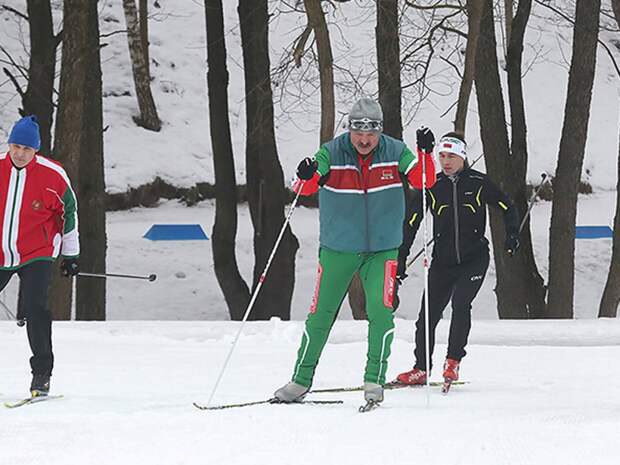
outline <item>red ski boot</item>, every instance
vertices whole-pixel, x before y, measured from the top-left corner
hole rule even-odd
[[[399,374],[396,379],[397,383],[405,385],[422,385],[426,383],[427,379],[427,372],[418,368],[413,368],[412,370]]]
[[[445,362],[443,375],[444,379],[444,383],[441,391],[445,394],[448,393],[452,383],[458,380],[459,376],[459,369],[460,361],[448,358]]]

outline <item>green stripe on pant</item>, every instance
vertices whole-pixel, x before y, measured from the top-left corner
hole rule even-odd
[[[307,387],[311,386],[314,373],[323,349],[354,274],[359,271],[366,298],[366,308],[369,320],[367,361],[364,377],[365,382],[384,384],[394,331],[392,301],[398,249],[367,253],[355,253],[339,252],[321,247],[319,254],[319,274],[315,295],[310,313],[307,318],[294,370],[293,381]]]

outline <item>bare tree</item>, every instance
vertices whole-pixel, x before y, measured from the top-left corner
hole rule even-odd
[[[56,50],[62,35],[54,35],[53,19],[49,0],[27,0],[30,43],[30,55],[28,75],[28,85],[22,100],[23,106],[22,115],[34,114],[38,117],[41,135],[41,153],[47,155],[51,154],[51,131],[54,109],[53,98],[56,58]]]
[[[229,309],[231,320],[241,320],[250,299],[249,290],[238,269],[235,251],[235,242],[237,230],[237,188],[231,139],[228,104],[228,92],[229,74],[227,69],[222,0],[205,0],[206,29],[207,37],[207,82],[209,102],[209,115],[215,175],[216,201],[216,211],[212,237],[212,245],[215,273]]]
[[[105,273],[105,258],[106,246],[104,196],[102,107],[100,53],[97,3],[78,0],[64,0],[64,24],[60,87],[60,95],[55,137],[54,157],[61,161],[76,188],[79,207],[80,238],[82,253],[80,258],[82,269]],[[105,280],[80,280],[77,285],[76,308],[76,318],[86,320],[105,320]],[[57,319],[69,319],[71,306],[71,281],[54,273],[50,299],[53,315]]]
[[[484,0],[476,58],[476,92],[478,103],[481,135],[488,174],[499,186],[515,200],[522,217],[526,211],[525,190],[525,180],[527,161],[525,146],[526,129],[521,86],[521,59],[523,44],[523,36],[529,15],[528,0],[522,1],[512,26],[510,53],[509,89],[511,108],[513,147],[517,152],[511,156],[497,56],[497,45],[495,36],[492,0]],[[520,319],[531,318],[544,306],[544,290],[534,262],[529,229],[522,231],[523,247],[514,257],[507,257],[503,250],[505,230],[500,213],[491,208],[490,219],[497,279],[496,293],[500,318]]]
[[[139,25],[142,48],[144,54],[144,58],[147,74],[150,79],[150,61],[149,50],[148,27],[148,0],[139,0],[138,6],[139,12]]]
[[[568,88],[562,133],[555,179],[553,183],[554,191],[550,232],[548,305],[546,314],[547,318],[572,318],[574,299],[574,271],[575,225],[579,183],[582,170],[589,118],[593,83],[595,73],[597,42],[599,30],[601,0],[577,0],[573,38],[573,52],[570,66]]]
[[[134,118],[135,122],[146,129],[154,131],[158,131],[162,128],[150,87],[150,79],[147,58],[143,46],[143,40],[140,29],[136,7],[135,0],[123,0],[123,6],[127,27],[127,34],[129,50],[132,64],[133,76],[140,114],[139,118]]]
[[[322,144],[334,138],[335,105],[334,88],[333,59],[330,40],[324,13],[321,6],[321,0],[304,0],[304,3],[308,20],[308,25],[314,32],[317,47],[320,78],[321,100],[321,120],[320,143]]]
[[[506,61],[510,110],[511,145],[510,150],[509,170],[505,173],[507,177],[506,190],[515,203],[521,218],[525,217],[528,207],[527,166],[528,166],[527,131],[522,80],[522,62],[524,38],[531,11],[532,0],[521,0],[518,5],[516,14],[512,17],[512,2],[507,2],[506,7],[510,9],[509,14],[511,26],[506,29],[509,33]],[[500,308],[515,307],[510,313],[515,313],[521,308],[525,308],[529,318],[541,318],[545,310],[545,298],[546,290],[543,279],[537,268],[533,250],[529,217],[520,235],[521,247],[518,253],[511,259],[504,258],[507,271],[498,282],[498,302]]]
[[[483,4],[483,0],[468,0],[466,5],[467,11],[468,23],[467,42],[466,46],[464,71],[459,90],[459,95],[454,125],[454,130],[465,135],[466,122],[469,100],[473,83],[475,76],[475,62],[478,39],[480,31],[480,21]]]
[[[248,199],[254,230],[254,244],[255,260],[253,288],[257,285],[284,221],[284,209],[286,198],[283,173],[278,158],[274,130],[273,102],[270,73],[268,42],[268,17],[267,0],[258,0],[251,2],[240,0],[238,9],[240,24],[244,67],[246,106],[246,160]],[[274,315],[286,319],[290,319],[290,306],[294,284],[295,254],[300,245],[288,226],[255,306],[251,319],[267,319]]]
[[[620,301],[620,143],[619,141],[618,164],[618,178],[617,189],[616,210],[614,222],[613,243],[611,260],[609,272],[606,284],[601,301],[599,311],[599,317],[608,317],[612,318],[617,316],[617,312]],[[620,0],[612,0],[612,6],[615,18],[620,28]]]
[[[393,137],[402,140],[402,105],[400,61],[399,17],[398,0],[384,0],[377,3],[376,48],[377,52],[379,101],[384,113],[384,132]]]

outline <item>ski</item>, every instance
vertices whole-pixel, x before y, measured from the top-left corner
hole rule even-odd
[[[358,412],[363,413],[369,412],[379,407],[380,406],[380,402],[369,400],[363,405],[359,407]]]
[[[64,397],[63,395],[47,395],[45,396],[33,396],[19,400],[15,402],[4,402],[4,406],[11,409],[20,407],[26,405],[43,402],[45,401],[52,400],[60,399]]]
[[[350,387],[325,388],[312,390],[308,393],[329,393],[348,392],[352,392],[363,391],[363,386],[354,386]],[[384,387],[385,390],[390,390],[406,388],[416,388],[425,387],[427,384],[417,385],[408,385],[393,381],[385,384]],[[442,381],[432,381],[429,386],[436,387],[443,386],[444,382]],[[455,381],[450,384],[455,385],[462,385],[469,383],[466,381]]]
[[[193,405],[200,410],[220,410],[245,407],[266,404],[298,405],[327,405],[342,404],[343,400],[305,400],[298,402],[287,403],[281,402],[274,398],[271,398],[266,400],[254,401],[242,403],[230,404],[226,404],[214,406],[208,406],[199,404],[194,401]]]

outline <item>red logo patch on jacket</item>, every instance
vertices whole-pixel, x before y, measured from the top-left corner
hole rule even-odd
[[[32,209],[35,211],[41,211],[43,208],[43,203],[39,200],[33,200],[32,205]]]

